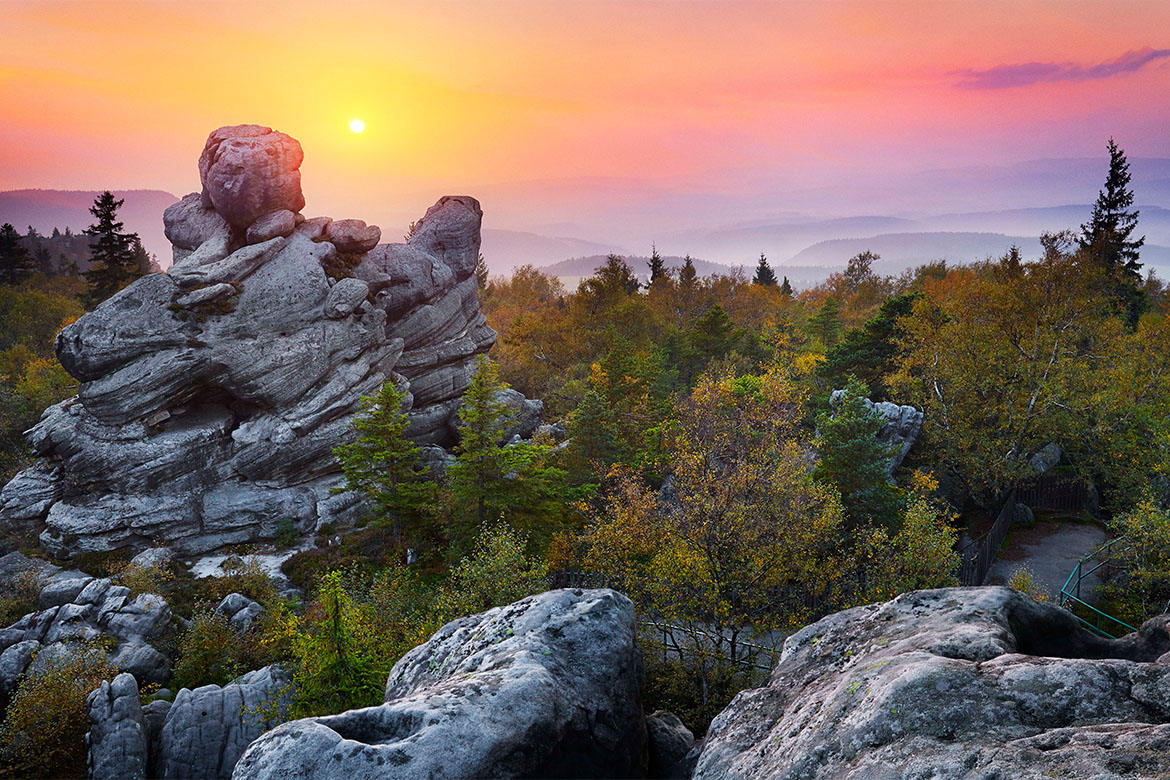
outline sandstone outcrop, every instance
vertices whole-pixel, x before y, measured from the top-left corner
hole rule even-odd
[[[172,619],[171,611],[162,597],[154,594],[141,594],[131,598],[129,588],[113,584],[109,578],[95,578],[78,571],[60,571],[49,576],[39,595],[40,610],[27,614],[11,625],[0,630],[0,693],[11,693],[20,675],[39,659],[49,659],[68,652],[79,643],[105,638],[113,643],[108,658],[119,670],[129,673],[142,684],[151,683],[164,684],[170,676],[171,661],[152,644],[163,637]]]
[[[241,757],[232,776],[237,780],[296,777],[347,780],[393,777],[400,778],[631,777],[639,773],[646,732],[638,699],[642,675],[640,654],[635,641],[633,604],[624,596],[609,590],[556,590],[444,625],[429,641],[409,652],[390,671],[384,705],[284,724],[258,738]]]
[[[1077,777],[1140,778],[1165,776],[1170,770],[1170,658],[1165,616],[1149,622],[1138,632],[1120,640],[1103,639],[1082,628],[1071,614],[1050,604],[1039,604],[1011,589],[990,587],[910,592],[884,604],[854,608],[822,619],[787,638],[777,666],[765,687],[740,693],[712,723],[695,770],[695,779],[904,778],[963,779]]]
[[[166,210],[163,220],[177,260],[167,272],[141,278],[62,331],[56,344],[59,361],[80,383],[78,395],[47,410],[28,436],[39,460],[0,491],[0,524],[22,532],[38,532],[45,548],[57,555],[166,545],[184,556],[274,536],[278,523],[289,519],[303,532],[325,524],[344,529],[362,512],[356,496],[330,493],[343,483],[332,449],[347,438],[360,400],[389,379],[407,392],[411,438],[422,444],[447,445],[453,442],[452,419],[478,359],[496,340],[479,308],[474,269],[479,251],[482,211],[471,197],[445,197],[428,210],[406,244],[376,244],[381,231],[358,220],[303,219],[299,167],[303,153],[295,140],[267,128],[247,125],[212,132],[199,162],[203,193],[189,195]],[[516,401],[529,429],[539,422],[531,407]]]
[[[287,710],[292,690],[290,679],[280,666],[270,666],[244,675],[225,686],[212,685],[180,690],[173,703],[159,699],[141,707],[138,687],[131,675],[120,675],[111,683],[106,681],[88,697],[91,728],[87,736],[90,778],[118,778],[151,777],[207,780],[229,777],[244,748],[270,726],[269,716],[282,717]]]
[[[138,685],[132,675],[122,672],[111,682],[105,681],[87,697],[87,703],[91,727],[86,737],[88,746],[88,780],[144,780],[147,776],[147,760],[148,738],[139,697]]]

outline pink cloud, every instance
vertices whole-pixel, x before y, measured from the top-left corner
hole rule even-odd
[[[1035,62],[997,66],[986,69],[967,69],[954,72],[961,78],[957,85],[963,88],[980,90],[1003,89],[1040,83],[1095,80],[1138,71],[1150,63],[1170,56],[1170,49],[1154,49],[1148,47],[1130,51],[1112,60],[1089,66],[1076,63]]]

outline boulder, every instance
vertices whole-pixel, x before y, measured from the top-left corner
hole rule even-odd
[[[1032,455],[1028,462],[1029,467],[1038,475],[1042,475],[1047,473],[1057,466],[1063,454],[1062,449],[1059,445],[1053,442],[1046,445]]]
[[[214,613],[225,618],[235,630],[242,632],[248,630],[252,624],[263,612],[263,607],[258,603],[239,593],[231,593],[224,597],[216,607]]]
[[[941,589],[907,593],[889,602],[846,610],[807,626],[786,639],[780,659],[765,687],[741,692],[712,723],[694,772],[694,778],[928,778],[932,779],[1087,777],[1127,778],[1164,776],[1170,769],[1170,658],[1162,658],[1170,648],[1166,616],[1147,622],[1140,631],[1118,640],[1102,638],[1081,627],[1071,613],[1003,587]]]
[[[147,777],[148,741],[137,683],[132,675],[122,672],[111,681],[103,681],[100,687],[88,695],[87,704],[91,726],[86,738],[88,749],[88,777],[92,780],[143,780]]]
[[[496,392],[494,400],[503,406],[508,420],[508,426],[500,440],[502,444],[510,442],[515,438],[527,439],[533,436],[541,424],[541,416],[543,412],[543,401],[528,399],[516,390],[509,388]],[[457,434],[460,420],[457,412],[451,419],[450,424],[453,433]]]
[[[390,379],[408,394],[411,438],[420,444],[450,446],[455,442],[450,424],[479,358],[497,338],[480,310],[474,273],[483,211],[470,197],[445,197],[427,211],[408,243],[376,245],[378,229],[355,220],[301,219],[300,148],[295,140],[265,127],[244,125],[212,132],[199,163],[204,191],[168,208],[164,222],[177,252],[188,253],[165,273],[143,276],[64,329],[57,338],[57,357],[79,384],[78,395],[48,409],[27,436],[39,459],[0,491],[0,529],[38,534],[43,548],[64,559],[81,553],[166,546],[186,556],[273,538],[283,517],[305,533],[326,523],[341,531],[363,514],[359,500],[331,496],[345,482],[332,449],[349,440],[361,400]],[[522,430],[539,417],[539,403],[511,397]]]
[[[409,652],[391,669],[383,705],[335,715],[288,722],[258,738],[241,757],[233,776],[237,780],[294,777],[355,780],[368,778],[567,777],[632,777],[640,770],[646,732],[638,700],[642,676],[641,657],[635,641],[634,606],[627,598],[611,590],[556,590],[444,625],[429,641]]]
[[[220,128],[209,135],[199,161],[203,206],[212,208],[229,223],[237,227],[246,228],[263,215],[279,210],[298,212],[306,205],[301,189],[300,166],[304,156],[299,142],[287,135],[259,125],[241,125]]]
[[[349,316],[366,300],[370,293],[369,286],[365,281],[355,278],[342,278],[330,290],[325,303],[325,316],[334,319],[339,319]]]
[[[270,666],[246,674],[225,686],[210,685],[191,690],[181,689],[168,709],[158,737],[158,750],[152,760],[156,776],[167,778],[230,778],[237,761],[247,746],[270,726],[269,714],[285,712],[291,697],[291,680],[279,666]]]
[[[346,254],[365,254],[379,244],[381,233],[379,226],[367,225],[364,221],[353,219],[344,219],[330,222],[325,228],[324,233],[325,238],[335,246],[338,252]]]
[[[248,227],[246,234],[246,243],[251,244],[262,243],[276,237],[288,237],[296,227],[296,216],[293,211],[283,209],[268,213],[259,218]]]
[[[675,714],[664,711],[656,711],[646,719],[648,742],[649,765],[647,777],[663,780],[686,780],[692,775],[693,763],[688,762],[688,756],[696,741],[693,734]]]

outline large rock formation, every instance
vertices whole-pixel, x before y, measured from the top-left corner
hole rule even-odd
[[[130,673],[141,683],[164,684],[170,676],[171,661],[153,645],[165,635],[172,618],[171,610],[160,595],[142,594],[131,597],[129,588],[113,584],[109,578],[95,578],[78,571],[59,571],[49,576],[39,595],[39,610],[25,615],[13,624],[0,630],[0,697],[14,690],[19,677],[38,659],[44,661],[70,652],[80,643],[102,639],[110,644],[109,659],[121,671]]]
[[[285,717],[293,689],[288,676],[279,666],[270,666],[244,675],[225,686],[212,685],[180,690],[174,702],[157,700],[140,707],[139,690],[132,677],[120,674],[112,683],[105,682],[87,698],[91,725],[87,738],[91,778],[120,778],[151,777],[205,780],[228,778],[245,748],[272,724],[270,717]]]
[[[1139,633],[1116,641],[1099,638],[1081,627],[1070,613],[1049,604],[1038,604],[1008,588],[957,588],[907,593],[888,603],[855,608],[824,618],[786,639],[780,662],[765,687],[740,693],[712,723],[694,774],[695,779],[873,779],[931,778],[935,780],[1072,777],[1131,778],[1163,777],[1170,773],[1170,659],[1165,617],[1148,622]]]
[[[472,197],[444,197],[424,214],[408,243],[376,245],[381,231],[357,220],[303,219],[299,167],[302,155],[298,142],[264,127],[248,125],[215,130],[198,162],[203,192],[189,195],[165,211],[166,234],[174,245],[175,263],[167,272],[141,278],[62,331],[56,344],[59,361],[81,383],[77,396],[48,409],[28,437],[40,460],[0,491],[0,523],[22,531],[40,531],[43,545],[57,555],[164,544],[188,555],[274,535],[278,522],[288,518],[304,531],[327,522],[342,528],[355,517],[357,498],[351,494],[330,495],[342,482],[331,448],[346,438],[360,399],[389,379],[408,391],[412,438],[423,444],[447,444],[453,438],[450,423],[479,356],[496,340],[479,309],[474,269],[478,256],[482,212]]]
[[[239,780],[298,777],[346,780],[393,777],[402,780],[411,778],[632,777],[640,771],[646,732],[640,707],[641,657],[635,642],[633,603],[612,590],[557,590],[446,624],[427,642],[408,653],[391,669],[383,705],[336,715],[288,722],[257,739],[239,760],[232,778]]]

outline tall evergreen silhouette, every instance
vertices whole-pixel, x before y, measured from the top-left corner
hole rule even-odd
[[[1133,329],[1148,305],[1141,283],[1139,252],[1146,238],[1131,238],[1137,226],[1139,211],[1133,208],[1134,194],[1130,186],[1131,176],[1128,162],[1122,149],[1110,138],[1108,144],[1110,163],[1104,188],[1100,191],[1089,221],[1083,225],[1079,243],[1093,261],[1099,264],[1106,275],[1128,327]]]
[[[111,192],[105,191],[96,198],[90,210],[96,221],[82,232],[91,237],[92,267],[84,275],[90,286],[87,302],[92,308],[144,274],[135,250],[141,244],[137,233],[125,233],[123,223],[117,219],[117,211],[125,202],[121,199],[115,199]]]
[[[6,222],[0,229],[0,284],[9,285],[15,285],[21,283],[34,269],[33,259],[21,240],[21,236],[13,225]]]
[[[777,278],[774,272],[770,267],[767,261],[765,254],[761,252],[755,276],[752,283],[757,285],[766,286],[777,286]]]
[[[666,275],[666,268],[664,260],[658,252],[655,245],[652,244],[652,253],[650,259],[649,266],[650,270],[649,283],[651,285],[658,279]]]

